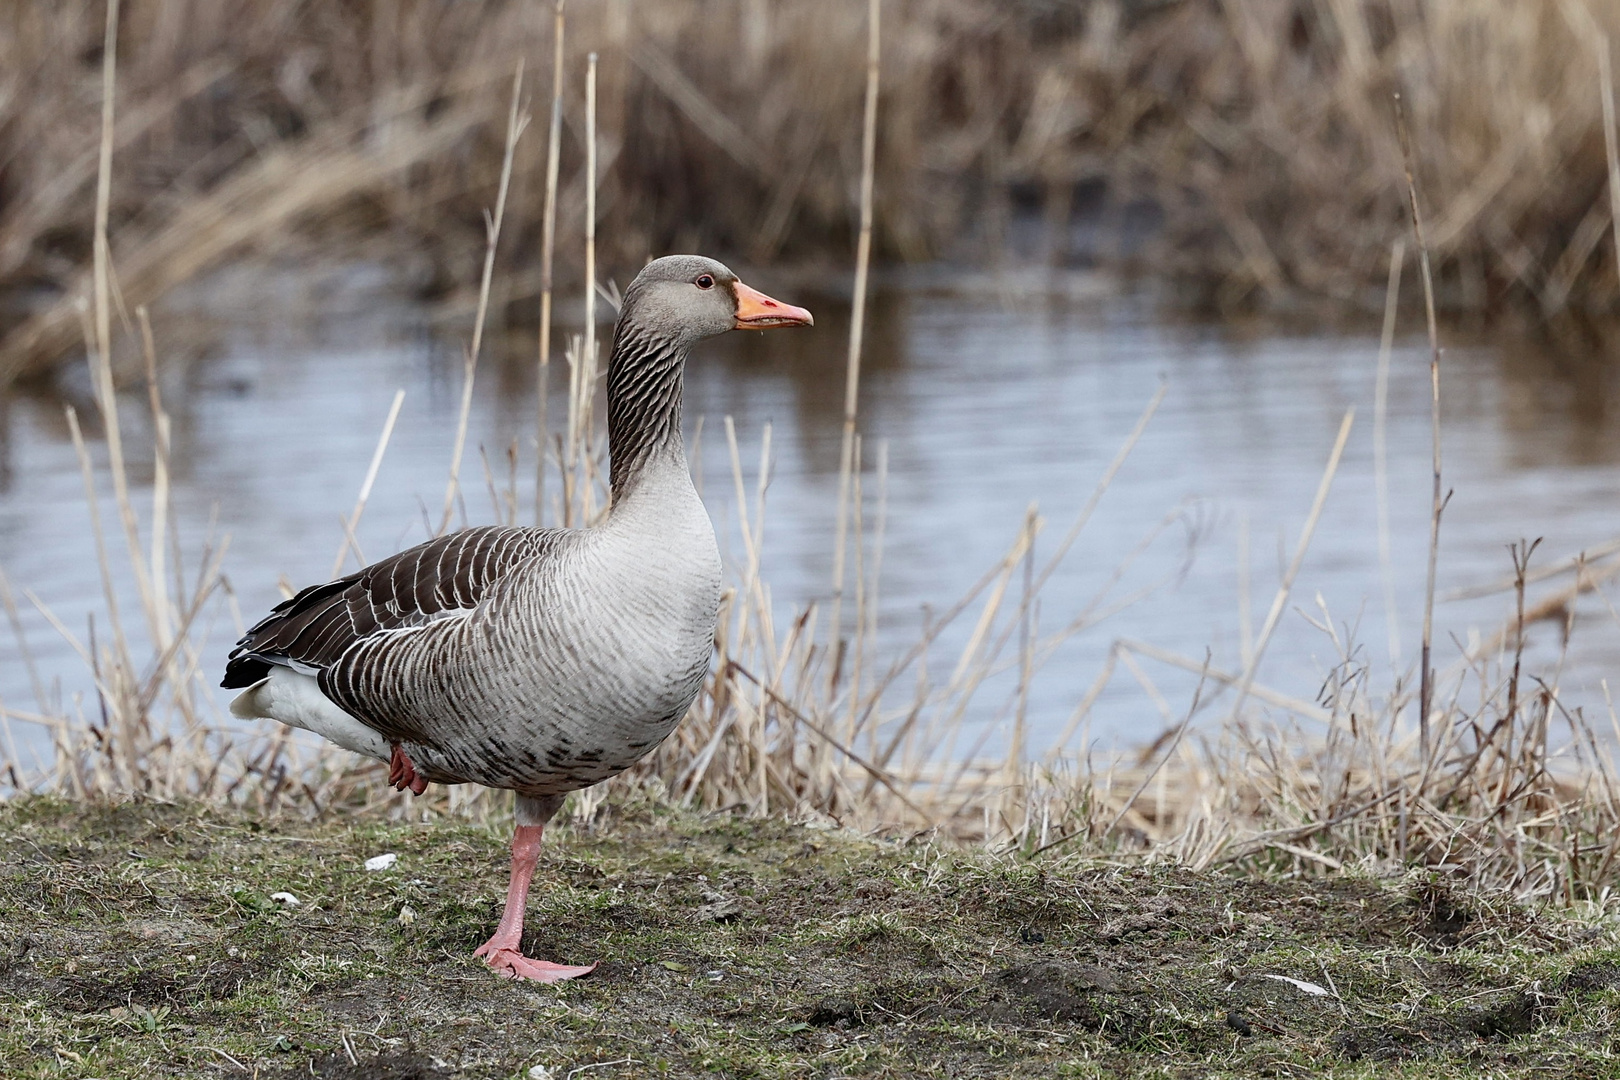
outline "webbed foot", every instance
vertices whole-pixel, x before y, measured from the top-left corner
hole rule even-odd
[[[587,975],[595,969],[596,965],[574,966],[558,964],[524,957],[516,948],[497,944],[497,939],[493,939],[475,951],[475,955],[484,956],[491,969],[504,977],[526,979],[546,983],[556,982]]]

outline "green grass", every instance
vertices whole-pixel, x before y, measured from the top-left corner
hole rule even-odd
[[[198,805],[138,803],[94,807],[30,798],[0,805],[0,1072],[6,1077],[515,1077],[539,1065],[581,1078],[641,1076],[1349,1076],[1620,1075],[1612,1031],[1620,993],[1620,940],[1610,922],[1521,908],[1498,897],[1455,895],[1433,878],[1256,880],[1076,861],[1033,865],[928,844],[883,842],[771,820],[684,813],[645,803],[615,807],[594,827],[553,830],[531,907],[526,949],[549,960],[602,962],[594,977],[553,987],[501,982],[469,955],[494,927],[505,885],[505,828],[452,821],[413,824],[269,819]],[[1267,974],[1333,987],[1337,995],[1313,996]],[[397,851],[393,870],[364,872],[364,858]],[[270,899],[278,891],[299,897],[295,908]]]

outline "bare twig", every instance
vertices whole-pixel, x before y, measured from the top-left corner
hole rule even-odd
[[[1535,584],[1567,573],[1590,570],[1598,561],[1620,553],[1620,540],[1613,540],[1586,548],[1576,554],[1547,565],[1525,576],[1525,584]],[[1449,602],[1479,598],[1515,590],[1518,583],[1518,575],[1512,575],[1488,583],[1454,589],[1438,597],[1443,602]]]
[[[1515,642],[1513,669],[1508,685],[1508,702],[1505,720],[1510,727],[1517,717],[1519,689],[1525,637],[1525,578],[1531,556],[1541,542],[1541,537],[1532,542],[1521,541],[1511,546],[1510,550],[1515,572],[1516,582],[1515,596],[1516,605]]]

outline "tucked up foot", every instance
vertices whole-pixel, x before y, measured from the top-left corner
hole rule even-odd
[[[596,965],[576,966],[557,964],[524,957],[516,947],[500,943],[498,935],[475,951],[474,955],[483,956],[493,971],[505,977],[526,979],[546,983],[551,983],[587,975],[595,969]]]
[[[417,774],[413,764],[400,745],[396,743],[392,746],[389,781],[390,786],[399,791],[409,790],[415,795],[420,795],[424,792],[428,782]]]

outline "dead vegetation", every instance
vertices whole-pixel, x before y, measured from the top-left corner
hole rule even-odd
[[[1139,264],[1180,279],[1222,310],[1311,295],[1375,308],[1390,242],[1404,233],[1404,191],[1392,95],[1406,102],[1444,307],[1485,313],[1517,298],[1539,312],[1611,313],[1620,291],[1612,245],[1615,206],[1611,34],[1618,28],[1614,6],[1582,0],[1530,5],[1501,0],[1416,5],[1402,0],[1098,0],[1085,4],[893,0],[882,52],[874,245],[887,258],[983,257],[1003,251],[1015,215],[1046,219],[1045,257]],[[131,308],[233,253],[281,251],[298,236],[360,252],[362,236],[413,255],[419,287],[440,295],[475,281],[483,218],[501,174],[505,104],[495,87],[523,56],[539,72],[550,51],[553,4],[530,0],[473,5],[436,0],[315,4],[260,0],[223,7],[203,0],[129,0],[121,26],[121,106],[114,137],[120,180],[108,219],[123,292]],[[865,13],[862,3],[658,0],[633,5],[579,5],[568,11],[557,222],[567,236],[584,231],[584,56],[600,54],[600,213],[613,221],[602,259],[609,272],[638,265],[648,252],[702,248],[754,261],[842,259],[857,225]],[[73,304],[90,290],[83,268],[92,243],[101,6],[32,1],[0,13],[0,293],[22,318],[0,342],[0,382],[48,364],[81,341]],[[519,145],[498,300],[538,293],[546,148],[537,137]],[[1146,243],[1126,210],[1147,205],[1161,224]],[[1082,218],[1102,226],[1076,248],[1068,230]],[[565,251],[562,276],[577,279],[580,264]]]
[[[1517,618],[1432,677],[1432,707],[1420,723],[1411,672],[1384,686],[1325,611],[1321,623],[1341,662],[1313,702],[1268,686],[1258,677],[1267,642],[1278,627],[1353,419],[1347,415],[1290,565],[1259,634],[1245,640],[1243,671],[1227,671],[1138,642],[1119,641],[1052,746],[1031,746],[1025,733],[1027,689],[1060,644],[1118,608],[1112,582],[1057,629],[1041,631],[1033,617],[1044,584],[1073,549],[1163,396],[1147,406],[1080,514],[1037,560],[1034,540],[1046,525],[1033,506],[1002,557],[900,656],[878,655],[873,634],[882,569],[883,467],[868,471],[850,411],[846,576],[830,612],[812,605],[784,615],[770,595],[763,548],[771,442],[767,430],[757,466],[744,465],[732,425],[726,424],[744,557],[724,601],[712,673],[690,715],[663,747],[623,778],[575,797],[574,816],[588,821],[612,792],[652,791],[682,806],[829,818],[860,829],[988,844],[1039,862],[1078,851],[1206,869],[1224,865],[1313,876],[1354,868],[1429,867],[1458,881],[1558,903],[1607,902],[1620,826],[1620,775],[1609,729],[1560,704],[1556,672],[1527,672],[1518,653],[1526,624],[1551,612],[1569,623],[1569,601],[1613,576],[1614,550],[1531,573],[1526,550],[1505,590],[1518,593]],[[118,251],[95,242],[90,306],[81,319],[109,461],[104,480],[78,437],[106,604],[81,638],[40,599],[26,594],[79,651],[94,690],[64,702],[39,687],[34,710],[0,708],[0,719],[49,729],[55,753],[37,772],[25,767],[7,733],[3,756],[10,788],[92,798],[128,794],[324,813],[336,807],[453,814],[487,812],[487,795],[450,788],[417,801],[383,793],[380,767],[277,732],[244,731],[221,716],[205,647],[218,622],[239,622],[224,593],[225,539],[183,552],[168,504],[167,417],[157,386],[158,349],[138,308],[131,330],[147,360],[146,422],[157,433],[152,491],[131,488],[120,433],[131,409],[114,390]],[[569,422],[545,445],[542,500],[546,521],[587,524],[605,511],[605,448],[596,399],[597,348],[587,334],[565,349]],[[1192,671],[1201,684],[1184,717],[1135,759],[1093,760],[1087,735],[1088,709],[1121,665],[1151,686],[1139,659]],[[508,205],[505,182],[489,219],[473,344],[464,371],[463,428]],[[109,109],[97,167],[96,232],[111,228],[118,121]],[[513,474],[507,491],[488,480],[495,516],[514,522],[531,504]],[[521,81],[509,99],[503,175],[515,174],[521,124]],[[961,654],[942,671],[932,643],[953,622],[972,626]],[[1527,604],[1526,589],[1557,574],[1574,580],[1551,600]],[[447,526],[460,490],[460,440],[445,499]],[[111,481],[115,520],[101,520],[96,486]],[[140,610],[119,609],[119,581],[134,580]],[[980,749],[987,735],[1005,735],[1005,757],[988,761]],[[117,51],[100,54],[106,86],[114,85]],[[851,341],[852,382],[860,352],[858,320]],[[366,483],[347,527],[364,511]],[[1016,672],[1010,693],[995,677]]]

